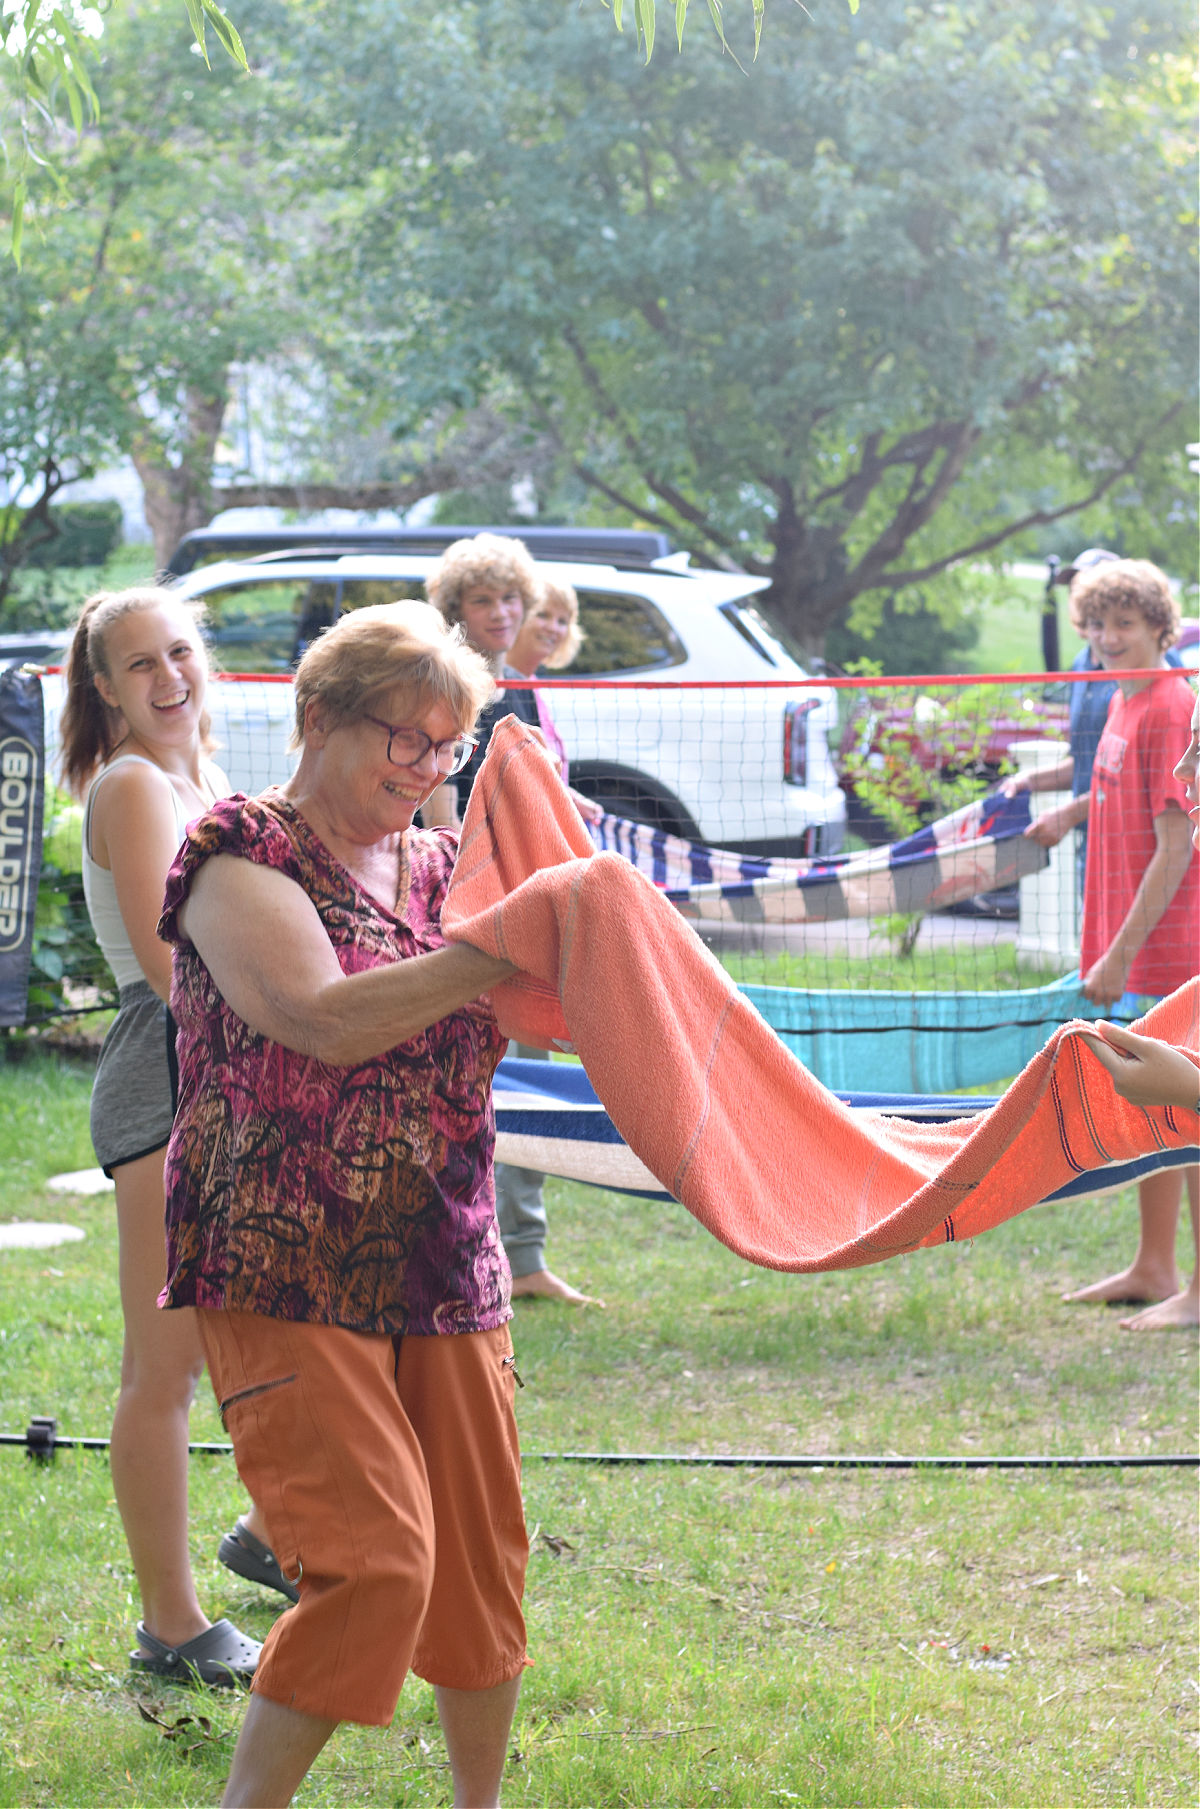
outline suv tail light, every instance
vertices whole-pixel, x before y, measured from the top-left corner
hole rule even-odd
[[[785,706],[784,719],[783,772],[785,782],[802,786],[807,783],[808,717],[819,707],[819,699],[809,699],[801,702],[790,702]]]

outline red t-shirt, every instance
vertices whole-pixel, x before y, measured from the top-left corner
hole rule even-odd
[[[1084,897],[1081,964],[1083,974],[1107,952],[1125,920],[1156,846],[1154,820],[1167,809],[1178,807],[1186,815],[1188,805],[1184,785],[1172,777],[1172,770],[1190,742],[1194,696],[1184,678],[1173,676],[1161,678],[1127,700],[1118,689],[1112,700],[1093,766],[1088,823],[1088,853]],[[1194,850],[1191,862],[1166,911],[1141,946],[1127,977],[1128,992],[1163,997],[1191,979],[1200,965],[1200,859]]]

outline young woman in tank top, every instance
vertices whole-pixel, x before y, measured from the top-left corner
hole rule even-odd
[[[168,1010],[172,952],[157,936],[166,876],[189,822],[230,790],[224,775],[208,758],[207,657],[196,616],[173,592],[153,586],[93,596],[84,606],[69,650],[62,733],[64,782],[85,798],[83,882],[93,926],[119,986],[119,1009],[101,1051],[91,1105],[92,1135],[98,1158],[115,1183],[124,1343],[120,1390],[110,1442],[113,1483],[140,1592],[143,1613],[131,1662],[139,1672],[223,1684],[252,1675],[260,1647],[225,1619],[211,1624],[199,1605],[190,1563],[187,1520],[188,1413],[204,1361],[192,1312],[160,1312],[156,1302],[165,1280],[164,1161],[175,1105],[174,1026]],[[219,1555],[229,1567],[294,1599],[295,1590],[282,1576],[253,1507],[222,1542]]]

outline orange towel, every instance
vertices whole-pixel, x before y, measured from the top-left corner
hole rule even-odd
[[[647,1167],[719,1240],[754,1264],[793,1272],[858,1267],[919,1246],[975,1236],[1036,1203],[1082,1171],[1166,1149],[1186,1149],[1200,1141],[1198,1114],[1164,1108],[1146,1112],[1119,1099],[1104,1068],[1068,1025],[1056,1033],[992,1110],[970,1119],[928,1127],[844,1107],[791,1055],[668,901],[626,861],[595,852],[545,750],[530,730],[509,716],[497,728],[467,809],[459,857],[441,919],[445,934],[515,963],[522,971],[492,994],[502,1029],[523,1043],[574,1046],[618,1131]],[[1156,1006],[1140,1028],[1200,1057],[1200,985],[1197,980]]]

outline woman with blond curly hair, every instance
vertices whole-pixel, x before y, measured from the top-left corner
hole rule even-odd
[[[541,597],[527,613],[508,657],[507,672],[531,679],[541,671],[556,672],[568,666],[578,654],[584,637],[579,624],[579,605],[576,593],[570,585],[544,582]],[[568,777],[567,753],[544,693],[539,690],[533,693],[540,728],[559,767],[560,775],[566,784]],[[602,814],[597,805],[573,792],[577,804],[586,820],[595,820]]]

